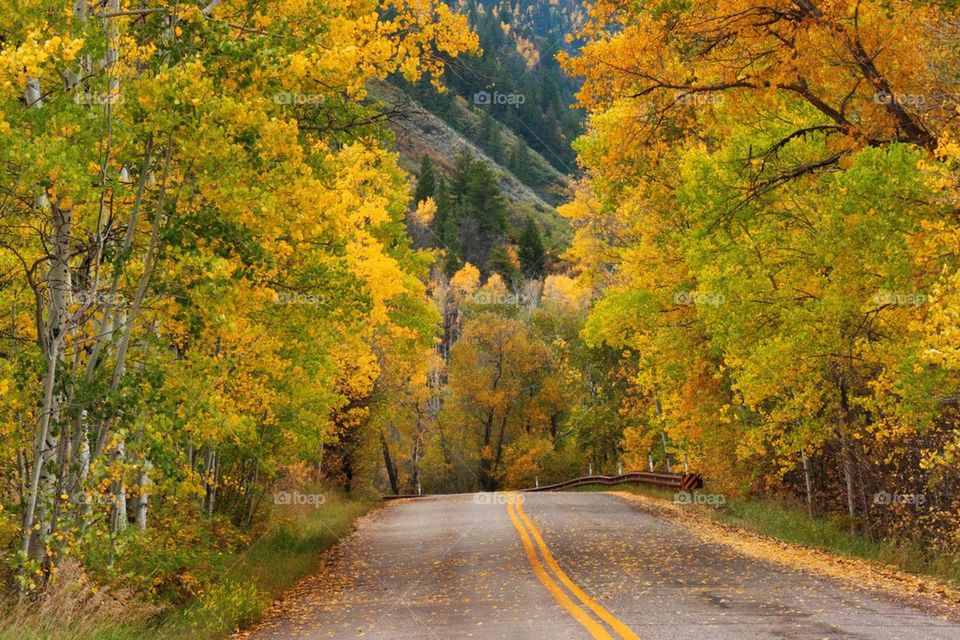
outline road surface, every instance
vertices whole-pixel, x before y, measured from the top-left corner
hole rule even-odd
[[[726,545],[701,542],[682,527],[636,510],[623,499],[599,493],[540,493],[523,495],[521,504],[506,494],[471,494],[406,501],[379,512],[331,556],[322,571],[299,586],[249,637],[258,640],[296,638],[307,640],[361,638],[381,640],[487,638],[554,640],[575,639],[705,640],[790,639],[960,640],[960,626],[919,612],[866,591],[854,590],[827,579],[738,554]]]

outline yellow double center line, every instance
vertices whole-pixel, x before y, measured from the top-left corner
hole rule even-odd
[[[518,494],[511,494],[507,507],[508,514],[519,535],[521,542],[534,573],[550,593],[556,602],[585,627],[592,637],[598,640],[615,640],[605,628],[595,620],[558,585],[554,577],[587,608],[608,625],[624,640],[641,640],[635,633],[576,585],[558,565],[534,523],[527,517],[522,508],[522,496]],[[552,574],[544,566],[537,554],[531,536]]]

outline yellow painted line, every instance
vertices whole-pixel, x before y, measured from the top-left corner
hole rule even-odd
[[[507,510],[511,520],[518,533],[529,562],[534,572],[540,581],[547,589],[557,603],[586,628],[593,638],[600,640],[614,640],[605,629],[592,618],[569,597],[551,578],[539,559],[530,538],[513,509],[516,500],[512,499],[508,501]]]
[[[548,566],[564,586],[599,617],[608,624],[625,640],[641,640],[634,632],[576,585],[559,566],[549,550],[538,529],[523,511],[520,501],[517,501],[516,508],[518,515],[529,530],[537,544]]]

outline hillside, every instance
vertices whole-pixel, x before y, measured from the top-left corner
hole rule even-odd
[[[518,205],[527,205],[544,214],[570,196],[571,178],[556,169],[536,151],[528,150],[528,168],[546,176],[543,184],[531,186],[521,181],[508,167],[501,164],[480,147],[396,86],[388,83],[377,83],[371,92],[392,110],[403,115],[391,120],[391,127],[396,136],[396,145],[406,169],[415,174],[422,157],[428,155],[443,169],[450,170],[457,155],[466,151],[477,157],[497,175],[499,188],[509,201]],[[463,99],[457,97],[457,105],[466,120],[472,119],[479,120],[482,116],[472,111]],[[512,131],[503,135],[504,143],[511,149],[522,143]]]
[[[442,78],[449,93],[438,96],[424,79],[412,86],[412,94],[433,112],[477,143],[502,164],[510,164],[511,150],[501,145],[500,136],[510,131],[564,174],[575,174],[576,160],[571,144],[583,131],[584,113],[571,107],[580,83],[564,73],[556,59],[560,51],[574,52],[578,44],[574,37],[585,19],[582,3],[569,0],[535,3],[500,0],[462,0],[454,4],[456,10],[467,16],[470,26],[479,35],[481,52],[449,60]],[[526,183],[531,184],[542,178],[515,163],[514,169]],[[462,98],[481,119],[464,119],[458,98]]]
[[[583,113],[571,108],[578,84],[562,72],[556,59],[558,52],[574,48],[570,34],[576,33],[583,19],[583,7],[574,2],[524,4],[501,1],[469,0],[450,4],[464,16],[479,37],[481,49],[475,53],[447,60],[441,82],[446,89],[439,93],[428,77],[412,84],[398,76],[376,86],[373,92],[395,116],[390,119],[404,166],[419,179],[424,170],[424,158],[439,171],[441,182],[457,172],[458,162],[463,179],[467,156],[484,166],[492,175],[480,179],[493,185],[504,198],[504,224],[487,221],[498,230],[479,237],[459,228],[466,219],[468,228],[489,214],[458,203],[459,212],[451,218],[441,211],[441,220],[456,220],[457,231],[426,230],[421,239],[425,246],[446,249],[449,270],[462,264],[462,255],[473,253],[475,259],[494,257],[500,268],[478,263],[483,272],[496,271],[509,281],[521,266],[517,258],[522,231],[539,235],[547,254],[547,264],[559,266],[559,256],[569,243],[569,226],[553,208],[571,199],[576,162],[571,143],[583,130]]]

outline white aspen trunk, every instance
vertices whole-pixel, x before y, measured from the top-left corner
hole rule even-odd
[[[139,493],[137,503],[137,523],[139,530],[144,531],[147,527],[147,522],[149,495],[148,490],[150,480],[149,475],[152,465],[149,460],[145,459],[141,468],[139,479]]]
[[[216,7],[220,4],[221,0],[210,0],[210,2],[202,9],[202,13],[205,17],[209,18]]]
[[[117,359],[111,382],[111,389],[116,390],[123,372],[125,364],[125,359],[136,320],[140,313],[155,263],[160,231],[163,217],[163,210],[165,189],[161,188],[151,229],[151,234],[146,256],[144,258],[144,271],[140,279],[117,350]],[[165,186],[169,173],[169,168],[172,152],[172,139],[168,144],[165,158],[163,183]]]
[[[244,523],[245,527],[251,527],[258,501],[256,497],[256,489],[259,477],[259,463],[254,459],[254,466],[252,476],[249,485],[248,510]]]
[[[664,452],[666,469],[667,473],[671,473],[672,471],[670,457],[668,450],[667,437],[665,431],[660,432]]]
[[[204,495],[201,504],[201,510],[205,513],[211,510],[210,505],[213,490],[211,478],[211,469],[213,465],[213,449],[207,449],[203,456]]]
[[[167,180],[169,176],[169,170],[172,154],[172,136],[168,143],[165,156],[163,180],[158,195],[154,219],[151,228],[151,233],[147,253],[144,259],[144,271],[140,279],[128,316],[124,316],[120,325],[123,328],[116,352],[116,360],[110,386],[111,391],[115,391],[119,386],[125,367],[125,361],[136,319],[140,313],[155,263],[164,206]],[[109,419],[105,417],[101,422],[99,437],[94,457],[98,455],[106,442],[109,429]]]
[[[27,81],[24,93],[24,99],[28,108],[40,108],[43,106],[42,93],[38,78],[30,78]]]
[[[855,470],[853,454],[848,431],[851,423],[847,388],[845,381],[841,380],[839,385],[840,409],[838,430],[840,439],[843,474],[845,479],[847,503],[850,520],[850,533],[856,533],[857,527],[857,519],[855,499]]]
[[[25,490],[26,509],[24,515],[21,542],[21,550],[25,555],[30,553],[35,532],[34,523],[37,508],[44,457],[44,451],[49,431],[50,418],[54,401],[53,394],[59,347],[59,341],[53,341],[47,360],[47,371],[45,377],[40,422],[37,434],[33,462],[30,475],[29,485]]]
[[[59,474],[59,461],[57,456],[60,440],[51,428],[47,434],[41,455],[41,474],[38,492],[33,538],[30,548],[30,556],[36,559],[43,559],[46,554],[46,540],[53,530],[53,519],[56,508],[57,485]],[[60,420],[60,410],[62,399],[55,395],[51,409],[51,425],[57,425]]]
[[[854,467],[853,458],[848,436],[845,432],[841,432],[841,447],[842,467],[845,483],[848,512],[850,519],[850,529],[851,533],[856,533],[856,517]]]
[[[219,457],[216,450],[210,450],[207,458],[209,462],[205,473],[208,479],[207,482],[205,500],[205,509],[208,516],[212,516],[214,511],[219,473]]]
[[[119,30],[115,18],[104,18],[107,41],[107,45],[103,64],[107,69],[111,69],[115,64],[118,58],[118,53],[116,47],[119,35]],[[120,4],[119,0],[109,0],[106,4],[106,14],[112,14],[118,12],[120,8]]]
[[[127,526],[127,510],[125,484],[122,475],[115,483],[113,511],[112,533],[115,535],[124,531]],[[125,461],[125,442],[122,438],[118,440],[114,454],[114,461],[122,465]]]
[[[123,325],[116,325],[114,318],[117,312],[117,294],[122,271],[118,269],[113,275],[102,318],[98,328],[95,341],[87,363],[86,378],[90,380],[98,363],[101,352],[104,347],[112,338],[115,329]],[[121,255],[125,255],[131,248],[142,206],[144,192],[150,175],[153,156],[153,137],[148,137],[146,143],[143,162],[131,211],[130,220],[120,248]]]
[[[74,70],[68,71],[63,75],[65,89],[70,90],[77,86],[80,82],[83,76],[85,62],[81,56],[80,65]],[[76,20],[81,23],[85,23],[88,16],[88,5],[87,0],[74,0],[73,5],[73,15]]]
[[[81,488],[78,493],[82,493],[83,499],[81,511],[81,531],[86,532],[92,521],[92,510],[89,493],[86,488],[86,482],[89,474],[90,460],[89,426],[85,409],[81,414],[79,441],[77,448],[77,479],[73,485]]]
[[[809,461],[805,449],[801,447],[801,457],[804,475],[808,515],[813,516],[813,502],[812,479]]]
[[[40,336],[41,346],[45,352],[47,369],[45,375],[41,403],[41,413],[35,441],[34,458],[26,507],[24,514],[21,542],[21,549],[25,554],[29,553],[36,529],[36,515],[44,464],[48,456],[47,447],[51,432],[51,421],[57,409],[54,393],[57,376],[57,370],[66,329],[67,314],[66,310],[69,273],[70,234],[72,230],[72,211],[60,207],[59,203],[51,206],[54,226],[51,254],[51,264],[47,276],[49,295],[48,317],[45,327],[42,318],[38,318],[38,326],[45,329]]]

